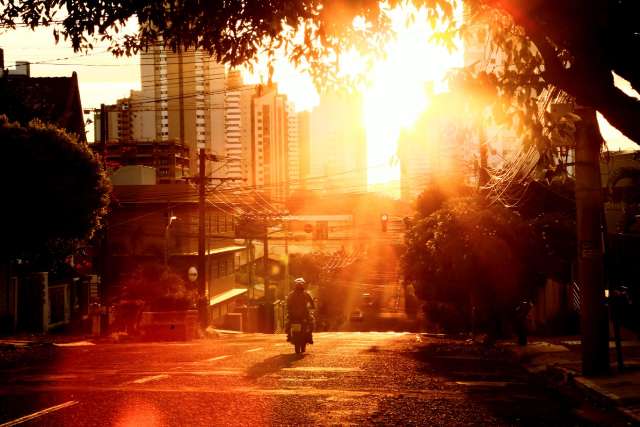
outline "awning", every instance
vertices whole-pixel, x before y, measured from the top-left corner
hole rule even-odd
[[[214,296],[210,299],[210,304],[211,306],[219,304],[246,293],[249,290],[245,288],[234,288],[227,291],[221,293]]]
[[[310,214],[306,215],[290,215],[282,217],[286,221],[343,221],[350,222],[353,220],[353,216],[349,214],[336,214],[320,215],[316,215]]]
[[[233,252],[237,252],[242,250],[246,250],[246,246],[232,245],[234,246],[228,246],[216,248],[209,249],[206,253],[207,257],[208,256],[223,254]],[[171,256],[197,256],[199,252],[195,252],[174,254],[172,252]]]

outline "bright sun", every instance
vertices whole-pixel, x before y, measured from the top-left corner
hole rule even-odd
[[[411,127],[428,105],[430,87],[437,92],[445,90],[444,76],[449,69],[463,65],[462,48],[450,53],[445,47],[430,41],[433,31],[428,22],[424,8],[417,10],[412,6],[397,7],[388,12],[397,37],[386,45],[386,59],[380,61],[374,66],[371,77],[372,85],[364,90],[364,121],[367,137],[368,161],[368,183],[370,187],[378,187],[382,184],[391,184],[399,180],[399,166],[393,160],[397,151],[397,143],[402,129]],[[398,185],[386,187],[387,192],[398,193]]]
[[[451,52],[431,40],[434,31],[428,21],[425,8],[417,9],[412,5],[405,4],[390,10],[383,8],[390,18],[396,36],[385,47],[385,58],[378,60],[363,79],[369,83],[361,89],[363,96],[363,118],[367,141],[368,190],[382,191],[396,197],[399,192],[399,166],[396,161],[397,143],[402,129],[410,128],[429,104],[429,93],[447,90],[444,79],[448,69],[463,66],[463,54],[460,42],[456,51]],[[273,80],[278,83],[279,90],[295,103],[297,110],[309,110],[318,104],[319,96],[308,75],[299,72],[285,60],[275,62]],[[361,61],[348,55],[341,61],[341,71],[352,73],[349,68],[359,68]],[[252,74],[244,73],[248,82],[258,82],[267,74],[265,65],[261,70],[259,66]],[[462,17],[459,9],[458,17]]]

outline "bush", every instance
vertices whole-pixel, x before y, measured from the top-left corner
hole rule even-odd
[[[544,259],[541,255],[541,245],[530,226],[516,213],[500,206],[486,204],[481,198],[469,198],[450,199],[439,209],[424,217],[418,217],[406,235],[407,250],[403,257],[403,270],[405,283],[414,285],[417,297],[427,302],[438,301],[446,306],[435,305],[426,309],[426,315],[437,323],[456,329],[464,326],[473,306],[478,317],[496,320],[509,317],[518,302],[534,295],[536,289],[544,283],[543,265]]]
[[[143,301],[147,310],[154,311],[174,311],[190,309],[194,307],[197,299],[197,291],[189,287],[181,277],[163,265],[155,264],[152,264],[139,267],[131,273],[125,276],[121,283],[121,290],[119,296],[119,300],[139,300]]]

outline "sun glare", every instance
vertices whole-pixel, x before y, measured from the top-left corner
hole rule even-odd
[[[395,36],[385,47],[385,57],[380,59],[370,68],[365,71],[365,85],[359,88],[363,96],[363,118],[367,141],[368,190],[383,191],[393,196],[399,196],[399,165],[396,159],[398,139],[402,130],[413,126],[422,112],[429,106],[429,94],[446,91],[445,77],[450,68],[463,66],[463,53],[460,41],[453,52],[431,40],[434,33],[424,8],[417,9],[412,5],[405,4],[384,12],[390,17]],[[297,111],[313,109],[319,102],[319,95],[309,76],[297,70],[283,58],[275,60],[273,81],[277,83],[280,91],[288,96],[295,103]],[[340,62],[340,73],[351,74],[364,71],[364,61],[351,51],[343,55]],[[249,82],[264,82],[267,68],[264,64],[258,66],[253,73],[245,72],[245,79]]]
[[[429,105],[429,92],[446,90],[444,79],[446,73],[450,68],[463,65],[460,50],[451,53],[443,46],[437,45],[429,39],[433,36],[433,30],[428,22],[425,9],[416,10],[412,5],[388,11],[397,37],[386,45],[386,58],[378,62],[372,71],[372,85],[364,90],[364,118],[367,137],[368,165],[387,164],[385,168],[368,168],[368,182],[371,187],[399,180],[399,165],[393,160],[397,151],[397,143],[402,129],[411,127]]]

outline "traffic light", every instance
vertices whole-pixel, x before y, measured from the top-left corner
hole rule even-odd
[[[383,232],[387,232],[387,228],[388,220],[389,219],[387,214],[383,214],[380,216],[381,226],[381,231]]]

